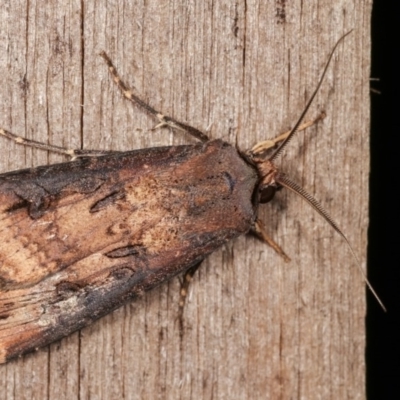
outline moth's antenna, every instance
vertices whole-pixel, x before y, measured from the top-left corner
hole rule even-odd
[[[308,202],[331,226],[345,241],[350,249],[353,256],[357,264],[359,271],[360,271],[365,283],[384,311],[387,312],[386,308],[376,292],[375,291],[369,281],[364,271],[361,267],[361,263],[347,238],[329,214],[321,205],[315,198],[308,193],[300,186],[291,180],[285,175],[280,173],[276,180],[276,182],[290,190],[298,195]]]
[[[349,241],[333,219],[317,200],[285,175],[279,172],[278,171],[275,177],[275,181],[282,186],[287,188],[301,197],[309,203],[329,224],[346,242],[357,264],[359,270],[367,286],[382,308],[386,313],[386,309],[383,303],[373,288],[361,266],[361,264]],[[341,41],[353,31],[350,31],[345,34],[337,41],[330,54],[319,81],[316,88],[313,93],[306,106],[295,125],[286,138],[268,160],[267,162],[272,165],[273,161],[277,159],[299,128],[306,114],[321,86],[334,53]]]
[[[262,194],[263,190],[268,190],[272,183],[280,185],[289,189],[301,197],[309,203],[330,225],[345,241],[350,249],[360,271],[365,283],[384,311],[386,311],[385,306],[373,288],[361,266],[360,262],[348,239],[340,229],[336,223],[318,201],[301,187],[291,180],[274,166],[274,161],[276,160],[293,137],[297,130],[302,129],[301,124],[314,99],[320,88],[324,79],[334,53],[341,41],[353,31],[350,31],[345,34],[337,41],[330,54],[316,88],[307,103],[305,108],[293,128],[291,129],[282,143],[272,155],[270,158],[266,159],[260,155],[264,149],[268,149],[269,146],[265,146],[265,142],[260,143],[253,147],[250,152],[253,156],[257,153],[258,157],[253,158],[258,167],[260,176],[263,178],[259,186],[260,193]],[[267,202],[269,199],[262,202]]]
[[[298,120],[292,129],[288,136],[272,155],[269,159],[271,162],[277,159],[284,149],[288,143],[289,143],[296,132],[305,116],[311,105],[315,97],[321,86],[334,53],[336,49],[342,40],[352,32],[351,30],[343,35],[337,42],[331,52],[320,79],[317,86],[303,111]]]

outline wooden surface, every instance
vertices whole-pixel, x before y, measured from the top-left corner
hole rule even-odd
[[[365,267],[368,194],[370,20],[371,2],[312,0],[305,2],[218,1],[186,2],[133,1],[87,2],[28,2],[17,0],[5,2],[0,11],[0,125],[20,135],[63,146],[122,150],[142,147],[194,142],[180,133],[173,135],[168,130],[146,133],[154,122],[123,100],[111,82],[98,52],[106,49],[127,81],[158,109],[203,130],[209,129],[211,138],[222,138],[244,149],[291,126],[300,114],[337,39],[351,28],[355,30],[337,50],[322,89],[309,113],[310,118],[325,110],[328,118],[295,139],[278,164],[291,177],[319,199],[347,235]],[[179,278],[174,280],[72,336],[28,356],[0,366],[0,399],[364,399],[365,288],[350,252],[338,235],[302,200],[282,190],[273,202],[262,207],[259,214],[270,232],[292,258],[291,264],[284,263],[274,252],[251,236],[239,238],[210,256],[195,276],[184,312],[184,335],[180,337],[178,322]],[[59,161],[63,157],[18,146],[1,138],[1,172]]]

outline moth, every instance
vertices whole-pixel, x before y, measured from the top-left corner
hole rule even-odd
[[[181,130],[199,139],[199,144],[145,149],[123,152],[70,150],[21,138],[1,128],[0,134],[19,143],[61,153],[73,158],[70,162],[10,172],[0,175],[0,363],[42,347],[88,325],[95,320],[176,275],[186,271],[189,277],[206,256],[231,239],[252,231],[287,259],[283,251],[266,233],[257,215],[259,204],[269,202],[280,187],[287,187],[304,198],[343,236],[341,231],[317,201],[275,167],[274,162],[298,129],[304,128],[302,121],[321,84],[333,54],[341,39],[334,46],[317,87],[294,128],[281,139],[282,143],[267,159],[265,155],[269,145],[263,142],[245,153],[221,140],[211,140],[199,130],[160,113],[137,97],[122,81],[108,56],[102,53],[112,78],[125,97],[158,120],[159,125]]]

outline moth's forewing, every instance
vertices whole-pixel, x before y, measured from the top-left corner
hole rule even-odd
[[[147,149],[92,158],[79,159],[72,162],[7,173],[0,176],[0,362],[48,344],[81,328],[132,298],[192,266],[227,241],[248,231],[255,220],[255,207],[252,203],[253,192],[257,181],[256,171],[244,161],[233,147],[221,141],[212,141],[205,144]]]

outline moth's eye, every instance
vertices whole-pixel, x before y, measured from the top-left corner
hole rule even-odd
[[[272,200],[278,188],[274,185],[266,185],[268,186],[260,187],[259,190],[259,203],[266,203]]]

